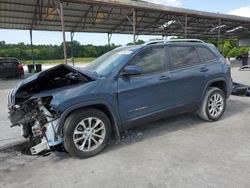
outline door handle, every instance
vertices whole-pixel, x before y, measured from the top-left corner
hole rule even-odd
[[[170,79],[170,76],[161,76],[160,75],[159,80],[166,80]]]
[[[209,69],[205,67],[204,67],[199,70],[202,72],[207,72]]]

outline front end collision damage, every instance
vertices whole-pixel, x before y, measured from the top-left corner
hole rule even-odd
[[[60,116],[49,104],[52,97],[47,97],[43,98],[32,99],[27,101],[20,105],[16,105],[10,108],[9,117],[12,123],[11,127],[17,126],[21,126],[21,133],[25,138],[29,138],[36,145],[30,149],[32,154],[37,154],[44,150],[49,150],[51,146],[54,146],[62,143],[62,137],[56,134],[57,129]]]
[[[55,109],[51,103],[53,99],[53,94],[60,92],[63,87],[63,89],[67,88],[69,89],[80,84],[83,84],[95,80],[88,74],[84,74],[69,66],[65,65],[60,65],[45,71],[39,74],[32,76],[26,80],[20,83],[10,92],[8,96],[9,118],[12,124],[11,127],[20,126],[22,136],[30,139],[34,146],[30,150],[32,154],[37,154],[45,150],[50,150],[50,148],[59,144],[63,142],[62,134],[57,134],[60,120],[61,112]]]

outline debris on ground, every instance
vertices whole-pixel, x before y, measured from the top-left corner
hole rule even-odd
[[[137,130],[130,129],[132,130],[126,130],[120,133],[120,139],[115,138],[110,140],[109,145],[125,144],[137,142],[141,141],[143,138],[143,133]]]

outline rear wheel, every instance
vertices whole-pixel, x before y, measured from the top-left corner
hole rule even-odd
[[[202,104],[200,110],[198,114],[201,118],[207,121],[216,121],[220,119],[223,114],[225,110],[226,105],[226,101],[224,92],[220,89],[215,87],[210,87],[206,92],[203,98]]]
[[[75,112],[68,117],[65,123],[64,128],[64,144],[65,148],[72,156],[80,158],[85,158],[93,156],[97,154],[104,149],[107,144],[110,137],[111,131],[111,124],[109,119],[106,114],[99,110],[95,109],[84,109],[79,111]]]

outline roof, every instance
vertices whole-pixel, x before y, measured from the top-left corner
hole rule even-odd
[[[172,7],[155,4],[137,0],[64,0],[64,9],[65,31],[72,32],[85,32],[108,33],[133,34],[133,28],[132,24],[133,16],[133,7],[136,12],[136,35],[153,35],[176,36],[185,35],[185,23],[187,23],[187,36],[192,38],[207,37],[217,37],[219,28],[221,31],[221,38],[235,37],[242,38],[249,36],[250,26],[250,18],[216,13],[212,13]],[[58,7],[57,0],[0,0],[0,28],[13,29],[29,29],[38,30],[61,31],[61,24],[57,9]]]

